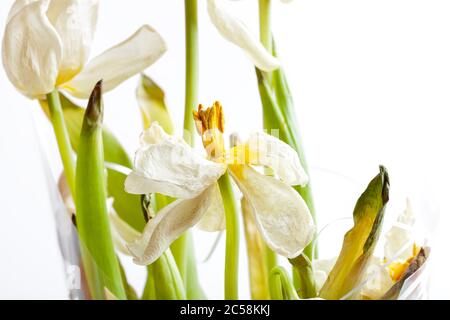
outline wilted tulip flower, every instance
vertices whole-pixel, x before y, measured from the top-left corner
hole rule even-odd
[[[126,191],[136,194],[161,193],[179,199],[160,210],[147,224],[140,238],[128,245],[129,249],[138,264],[151,264],[187,229],[197,224],[202,229],[208,231],[222,230],[225,226],[223,203],[217,182],[219,178],[228,171],[248,202],[255,219],[259,231],[269,247],[283,256],[294,257],[301,253],[312,239],[315,229],[309,210],[304,200],[290,185],[304,185],[308,183],[308,178],[301,165],[297,154],[290,146],[271,136],[263,133],[253,133],[246,143],[238,145],[230,150],[225,150],[222,134],[224,130],[222,108],[217,101],[212,107],[205,110],[200,106],[194,117],[205,148],[208,154],[208,158],[199,155],[182,139],[167,135],[159,125],[155,123],[141,135],[141,146],[136,153],[133,172],[127,177],[125,184]],[[255,170],[254,166],[261,167],[270,167],[275,173],[277,177],[267,176]]]
[[[104,91],[111,90],[125,80],[145,69],[157,60],[166,51],[166,46],[160,35],[150,26],[144,25],[125,41],[111,48],[87,63],[96,26],[99,0],[17,0],[10,10],[3,39],[2,56],[4,67],[11,82],[21,93],[31,98],[41,98],[52,91],[57,87],[65,90],[72,95],[79,98],[88,98],[96,82],[103,78]]]

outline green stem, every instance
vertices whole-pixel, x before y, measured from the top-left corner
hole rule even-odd
[[[239,256],[239,218],[230,178],[228,173],[225,173],[219,180],[219,186],[224,205],[226,222],[226,244],[225,267],[225,299],[230,300],[238,300],[238,278]]]
[[[194,122],[192,113],[197,104],[198,86],[198,68],[199,64],[198,53],[198,29],[197,6],[197,0],[185,0],[185,15],[186,59],[185,98],[184,127],[184,136],[186,141],[192,145],[193,145]]]
[[[286,121],[288,130],[292,140],[291,146],[296,150],[302,165],[305,170],[305,172],[309,174],[309,169],[302,142],[303,140],[301,135],[293,101],[290,89],[284,72],[282,66],[273,72],[273,89],[275,92],[276,100],[283,117]],[[312,186],[311,181],[304,187],[296,186],[295,188],[305,201],[315,222],[316,222],[316,217],[315,208],[312,191]],[[318,247],[312,243],[305,248],[304,253],[311,259],[318,258]],[[272,51],[275,58],[277,55],[275,41],[272,38]]]
[[[187,236],[189,232],[185,232],[175,241],[174,241],[170,247],[170,249],[176,262],[179,271],[181,276],[184,281],[186,287],[189,279],[187,279]]]
[[[259,20],[260,22],[259,26],[260,36],[260,41],[269,52],[271,52],[272,39],[271,38],[271,0],[259,0]]]
[[[147,267],[147,271],[148,275],[144,293],[142,297],[144,299],[151,300],[156,299],[161,300],[178,300],[187,298],[187,293],[185,284],[186,279],[183,279],[182,275],[179,269],[179,263],[187,259],[176,261],[172,252],[172,247],[176,243],[173,243],[170,249],[168,249],[153,263]],[[173,201],[173,199],[160,194],[154,194],[153,200],[152,202],[154,211],[158,214],[161,209]]]
[[[198,27],[197,0],[185,0],[185,43],[186,52],[185,97],[184,123],[183,125],[185,141],[192,146],[194,145],[194,136],[195,130],[194,125],[193,114],[198,102],[198,71],[199,67],[198,48]],[[188,231],[171,245],[174,257],[184,281],[186,293],[188,299],[198,299],[205,298],[203,291],[198,281],[193,241]]]
[[[190,280],[186,284],[186,293],[187,299],[192,300],[206,300],[207,298],[200,284],[198,277],[196,262],[196,258],[195,249],[191,232],[186,232],[187,240],[187,246],[186,251],[188,252],[187,257],[187,263],[186,278]]]
[[[265,247],[266,255],[266,262],[268,270],[272,270],[273,268],[277,266],[278,257],[277,256],[276,252],[275,252],[266,245]]]
[[[280,138],[292,146],[297,151],[304,170],[308,173],[308,167],[298,127],[295,111],[293,106],[291,93],[282,69],[281,67],[270,74],[265,75],[269,83],[273,77],[273,88],[267,88],[267,92],[274,90],[276,97],[277,104],[272,104],[267,107],[271,110],[264,111],[264,128],[267,130],[280,128],[281,134]],[[260,39],[265,48],[272,52],[274,56],[277,56],[274,43],[272,38],[270,16],[271,16],[271,5],[270,0],[259,0],[259,15]],[[312,193],[311,182],[307,186],[295,188],[306,202],[309,208],[314,221],[316,221],[315,210]],[[311,243],[304,251],[309,258],[317,257],[317,246],[315,249]],[[286,129],[285,131],[282,126]]]
[[[279,275],[271,275],[269,278],[269,288],[271,300],[284,300],[283,289],[281,281]]]
[[[101,98],[101,82],[99,82],[94,89],[89,101],[85,114],[79,143],[76,180],[76,191],[77,227],[81,243],[87,249],[82,251],[83,259],[92,258],[98,270],[102,286],[106,288],[119,299],[127,298],[118,261],[116,256],[110,229],[107,204],[106,180],[104,162],[104,153],[102,135],[102,128],[103,108]]]
[[[312,264],[306,254],[302,254],[297,257],[289,260],[293,267],[293,271],[294,285],[299,293],[300,297],[304,299],[308,298],[312,298],[317,296],[317,288],[315,280],[314,275]]]
[[[270,282],[271,298],[277,300],[300,300],[294,287],[287,273],[284,268],[280,267],[276,267],[271,270],[269,284]]]
[[[58,91],[59,90],[55,89],[51,93],[47,94],[47,100],[49,108],[50,120],[52,124],[54,131],[63,165],[64,170],[65,174],[73,199],[75,199],[75,163],[72,148],[70,143],[70,139],[68,131],[66,127]]]
[[[146,282],[142,296],[141,300],[155,300],[156,298],[155,283],[155,279],[153,270],[153,266],[152,264],[147,266],[147,278]]]
[[[170,250],[166,250],[160,258],[155,261],[152,265],[152,269],[155,282],[155,291],[157,299],[162,300],[186,300],[186,294],[183,282],[173,257]]]

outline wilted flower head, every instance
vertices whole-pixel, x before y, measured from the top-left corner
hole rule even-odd
[[[12,84],[23,94],[31,98],[39,98],[59,87],[64,89],[74,96],[81,98],[88,98],[96,82],[103,79],[104,90],[111,90],[129,77],[143,70],[157,60],[166,50],[165,43],[159,34],[149,26],[143,26],[128,39],[103,53],[87,63],[96,26],[99,0],[16,0],[9,13],[3,39],[2,54],[4,68]]]
[[[312,239],[315,229],[308,207],[304,201],[290,185],[307,185],[308,178],[300,163],[297,153],[287,144],[269,135],[262,133],[253,133],[246,142],[229,150],[225,149],[222,135],[224,131],[223,111],[220,103],[216,102],[212,107],[205,110],[200,106],[194,117],[205,148],[208,154],[206,158],[197,153],[182,139],[167,135],[156,122],[141,135],[141,146],[136,153],[133,172],[126,179],[125,188],[128,192],[138,194],[158,193],[179,198],[159,211],[155,217],[149,221],[141,237],[127,246],[138,264],[149,264],[156,260],[185,230],[197,224],[202,229],[208,231],[222,230],[225,226],[223,205],[217,181],[225,172],[229,172],[248,202],[261,235],[271,249],[282,255],[289,257],[296,257]],[[267,176],[255,170],[254,166],[271,168],[277,177]]]

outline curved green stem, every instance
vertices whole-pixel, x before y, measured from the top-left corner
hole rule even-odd
[[[307,258],[306,253],[304,253],[295,258],[289,260],[293,267],[293,278],[295,287],[298,291],[301,298],[303,299],[317,297],[317,288],[315,280],[314,275],[312,264],[308,257]]]
[[[51,121],[57,142],[64,169],[65,174],[73,199],[75,199],[75,162],[71,145],[70,140],[69,134],[65,124],[63,113],[59,96],[58,90],[54,89],[51,93],[47,94],[47,100],[49,108],[50,121]]]
[[[271,270],[269,283],[270,287],[271,295],[272,299],[279,300],[300,300],[294,287],[285,269],[279,266],[277,266]]]
[[[226,244],[225,267],[225,299],[230,300],[238,300],[238,284],[239,250],[239,218],[230,178],[228,173],[225,173],[219,180],[219,186],[224,205],[226,222]]]

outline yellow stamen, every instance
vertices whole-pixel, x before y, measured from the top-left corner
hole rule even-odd
[[[400,280],[403,275],[408,268],[410,264],[414,259],[420,251],[420,247],[419,247],[414,243],[412,250],[412,255],[405,261],[398,261],[391,263],[388,267],[389,273],[392,280],[396,281]]]
[[[213,159],[217,159],[223,155],[225,149],[223,136],[224,128],[224,120],[223,109],[220,102],[216,101],[213,105],[205,110],[201,104],[198,106],[198,110],[193,112],[193,115],[198,133],[201,135],[203,144],[210,157]]]

